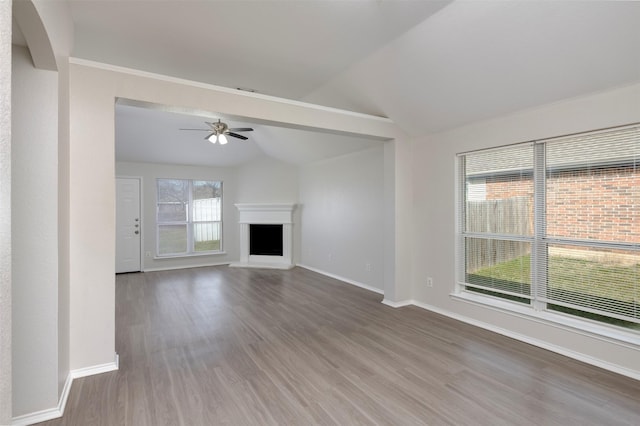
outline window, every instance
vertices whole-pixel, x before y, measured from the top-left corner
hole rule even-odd
[[[618,128],[510,146],[459,155],[458,252],[458,291],[501,299],[542,312],[552,311],[640,330],[640,126]]]
[[[221,219],[222,205],[222,182],[212,181],[173,179],[157,179],[157,212],[156,216],[157,230],[157,256],[167,256],[186,255],[221,251],[222,246],[221,231],[222,223]]]

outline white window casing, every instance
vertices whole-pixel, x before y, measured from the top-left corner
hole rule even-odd
[[[519,311],[529,308],[534,316],[547,313],[554,318],[562,318],[564,314],[585,322],[594,321],[640,330],[640,262],[640,125],[627,126],[459,154],[457,159],[458,181],[457,201],[456,294],[469,294],[476,301],[486,300],[488,304],[513,304]]]

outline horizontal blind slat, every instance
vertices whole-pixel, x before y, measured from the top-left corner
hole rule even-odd
[[[460,154],[459,180],[465,187],[458,205],[461,254],[459,261],[463,266],[465,286],[474,290],[486,290],[498,295],[527,299],[531,298],[553,310],[562,308],[640,324],[640,125],[626,127],[573,135],[524,144]],[[518,195],[533,201],[525,210],[514,209]],[[544,156],[534,158],[532,146],[542,146]],[[531,257],[532,241],[537,245],[532,267],[526,263]],[[514,244],[529,244],[525,249],[516,250]],[[538,271],[535,275],[538,282],[532,283],[531,270]],[[534,168],[535,164],[543,164],[542,168]],[[540,222],[532,224],[534,216]],[[573,315],[586,316],[575,311]]]

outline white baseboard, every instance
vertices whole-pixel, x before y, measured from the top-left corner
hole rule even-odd
[[[117,370],[119,365],[119,355],[115,354],[114,362],[73,370],[69,372],[60,396],[57,407],[23,415],[12,418],[11,426],[26,426],[62,417],[64,413],[72,385],[74,379],[107,372]]]
[[[87,367],[79,369],[71,370],[69,374],[71,375],[73,379],[99,374],[113,371],[118,370],[119,366],[119,355],[115,353],[114,361],[108,363]]]
[[[413,305],[415,301],[411,300],[408,300],[396,302],[390,300],[385,298],[386,299],[383,299],[381,303],[391,307],[396,308]]]
[[[296,266],[315,272],[328,277],[336,279],[355,286],[374,292],[380,294],[384,294],[384,291],[375,287],[365,284],[343,277],[321,270],[302,264],[297,264]]]
[[[51,420],[62,417],[63,413],[58,407],[27,414],[15,417],[12,418],[11,426],[26,426],[31,425],[42,422]]]
[[[494,325],[479,321],[414,300],[409,300],[401,302],[395,302],[387,303],[383,300],[384,303],[390,306],[397,307],[413,305],[432,312],[475,326],[527,343],[594,366],[619,374],[629,377],[636,380],[640,380],[640,373],[634,370],[629,369],[574,351],[534,338],[499,327]]]
[[[66,379],[59,399],[58,406],[54,408],[27,414],[15,417],[12,420],[12,426],[24,426],[51,420],[62,417],[65,410],[73,379],[71,373],[69,373]]]
[[[235,262],[229,264],[229,267],[236,268],[247,268],[268,269],[285,270],[289,270],[295,267],[295,264],[285,263],[280,264],[278,263],[249,263]]]
[[[145,267],[142,272],[148,272],[163,271],[174,270],[194,268],[229,265],[232,262],[226,261],[228,262],[211,263],[207,263],[191,265],[187,265],[169,266],[165,267],[147,268]]]

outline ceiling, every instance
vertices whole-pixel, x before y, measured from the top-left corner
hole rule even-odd
[[[127,102],[118,102],[115,108],[116,131],[115,140],[116,161],[121,161],[227,167],[237,166],[257,159],[265,155],[295,165],[302,165],[359,151],[381,145],[382,141],[270,125],[258,124],[249,120],[240,121],[221,114],[208,114],[201,111],[191,111],[187,113],[178,113],[162,106]],[[251,127],[255,131],[242,133],[248,140],[229,137],[227,145],[213,144],[204,138],[209,135],[210,131],[188,131],[179,129],[209,129],[204,121],[216,121],[221,118],[230,128],[243,127]]]
[[[389,117],[410,135],[425,135],[567,99],[640,82],[640,2],[578,1],[456,1],[338,75],[312,94],[305,97],[307,101]]]
[[[68,1],[75,28],[75,45],[73,56],[227,87],[252,89],[260,93],[291,99],[300,99],[324,84],[353,63],[364,58],[440,9],[446,1],[236,1],[89,1]],[[254,127],[246,142],[233,139],[225,146],[213,145],[203,140],[207,132],[179,132],[179,128],[203,127],[206,118],[151,109],[119,105],[116,114],[116,160],[219,166],[235,166],[265,155],[294,164],[304,164],[380,145],[378,141],[224,119],[230,127]],[[225,118],[223,114],[212,112],[208,119]]]
[[[640,82],[640,2],[578,1],[445,1],[405,0],[293,0],[221,1],[163,0],[157,1],[67,0],[75,29],[75,44],[73,56],[227,87],[256,89],[259,93],[388,117],[411,136],[418,137],[526,109],[621,86]],[[226,148],[238,154],[227,160],[214,156],[219,164],[237,164],[263,154],[299,164],[369,146],[361,142],[312,133],[246,124],[256,128],[246,145]],[[134,159],[146,152],[150,157],[164,136],[153,133],[169,118],[128,108],[118,111],[119,120],[130,124],[118,133],[126,142],[118,145],[119,155]],[[180,146],[195,136],[166,131]],[[181,159],[187,164],[203,159],[199,144],[193,159]],[[194,127],[184,122],[173,122],[174,127]],[[138,127],[131,121],[140,120]]]
[[[298,100],[322,85],[354,63],[364,58],[428,17],[445,5],[444,1],[403,0],[399,1],[364,0],[245,0],[155,1],[71,0],[69,4],[75,27],[75,41],[74,56],[233,88],[252,88],[260,93]]]

